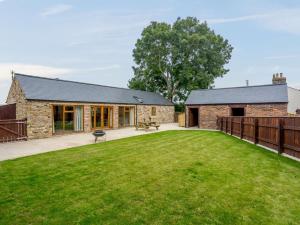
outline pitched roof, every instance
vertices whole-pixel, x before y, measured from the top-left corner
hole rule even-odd
[[[63,80],[19,74],[15,74],[15,79],[18,80],[25,95],[26,99],[31,100],[57,101],[74,102],[104,103],[134,104],[157,105],[173,105],[173,103],[169,101],[159,94],[151,92],[130,89],[114,87],[92,84]]]
[[[191,92],[186,102],[187,105],[200,104],[198,105],[205,104],[232,104],[255,103],[288,103],[288,88],[286,84],[283,85],[271,85],[251,86],[239,87],[225,88],[215,89],[195,90]]]

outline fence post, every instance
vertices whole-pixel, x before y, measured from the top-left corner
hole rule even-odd
[[[221,117],[220,120],[220,130],[223,131],[223,117]]]
[[[254,120],[254,144],[257,144],[258,142],[258,120],[256,117]]]
[[[244,121],[244,119],[245,118],[241,117],[240,124],[240,138],[243,139],[243,135],[244,123],[243,125]]]
[[[278,139],[278,154],[282,154],[283,150],[283,121],[280,117],[278,120],[278,128],[277,132],[279,133],[277,133]]]
[[[233,117],[231,117],[230,122],[230,134],[233,135]]]
[[[225,123],[225,133],[227,133],[228,125],[227,121],[228,123],[228,118],[226,116]]]

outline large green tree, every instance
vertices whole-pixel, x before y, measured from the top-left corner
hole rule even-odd
[[[229,71],[224,66],[229,62],[233,48],[222,36],[216,34],[208,27],[206,22],[200,23],[198,19],[191,17],[184,19],[178,18],[173,25],[165,23],[153,22],[143,30],[141,37],[137,41],[133,53],[134,61],[136,65],[133,68],[134,76],[128,83],[129,88],[158,92],[162,94],[171,101],[176,102],[184,101],[191,90],[208,88],[213,85],[215,78],[221,77]]]

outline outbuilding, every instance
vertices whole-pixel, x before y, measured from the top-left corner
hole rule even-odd
[[[251,86],[224,88],[215,89],[195,90],[191,92],[186,102],[185,112],[186,114],[186,127],[192,127],[196,126],[205,129],[216,129],[216,120],[218,116],[259,116],[257,117],[266,116],[287,116],[290,114],[297,114],[300,108],[300,91],[296,89],[287,86],[286,79],[282,74],[275,74],[273,77],[273,83],[269,85]]]

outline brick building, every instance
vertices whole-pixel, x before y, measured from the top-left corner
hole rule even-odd
[[[174,121],[174,105],[159,94],[150,92],[85,83],[40,77],[18,74],[14,74],[10,90],[7,99],[8,104],[16,103],[16,119],[22,119],[27,118],[27,132],[29,138],[43,138],[58,134],[74,132],[89,132],[95,129],[113,129],[131,126],[135,126],[137,122],[144,121],[149,121],[150,117],[155,118],[158,123],[169,123]]]
[[[249,86],[228,88],[197,90],[192,91],[187,100],[185,109],[186,115],[186,127],[190,127],[197,126],[206,129],[216,129],[216,120],[217,116],[286,116],[289,114],[295,114],[300,108],[300,90],[292,88],[287,86],[286,79],[282,74],[273,75],[273,83],[269,85],[253,86]]]

